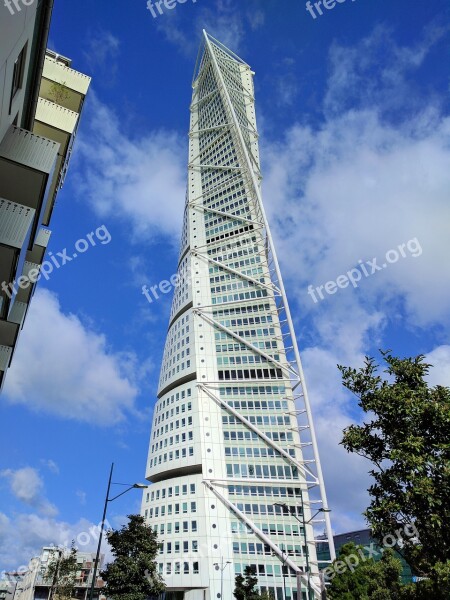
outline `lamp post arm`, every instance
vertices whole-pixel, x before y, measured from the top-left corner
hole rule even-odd
[[[118,498],[126,493],[135,487],[134,485],[133,485],[129,487],[124,491],[117,495],[112,498],[108,498],[107,501],[108,502],[110,502]]]

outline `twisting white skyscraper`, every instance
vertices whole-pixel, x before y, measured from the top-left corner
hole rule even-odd
[[[142,513],[158,533],[161,543],[158,565],[168,587],[167,599],[203,600],[232,599],[235,576],[248,565],[254,565],[261,590],[270,590],[277,600],[302,597],[321,597],[313,526],[323,524],[333,557],[331,526],[312,420],[290,312],[261,198],[261,178],[254,101],[253,73],[247,64],[205,32],[194,76],[189,139],[188,185],[178,269],[179,281],[174,295],[153,420],[146,476],[153,485],[144,493]]]

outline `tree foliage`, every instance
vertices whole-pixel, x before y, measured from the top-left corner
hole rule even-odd
[[[244,570],[244,575],[238,574],[235,578],[235,582],[234,597],[238,600],[269,600],[270,596],[266,592],[260,593],[257,588],[258,580],[256,576],[256,568],[253,566],[247,565]]]
[[[66,85],[66,82],[59,83],[57,82],[53,82],[50,88],[49,95],[50,100],[59,105],[61,105],[71,96]]]
[[[363,425],[352,425],[345,430],[342,443],[347,450],[367,458],[375,466],[370,472],[375,481],[368,490],[372,501],[365,514],[375,537],[381,544],[384,537],[408,526],[415,528],[417,535],[402,535],[403,542],[397,549],[404,557],[415,573],[427,580],[415,586],[415,590],[448,585],[450,558],[450,447],[450,389],[440,386],[430,388],[425,380],[431,365],[426,364],[423,357],[399,359],[386,352],[381,352],[387,367],[387,378],[379,377],[374,359],[366,358],[364,367],[359,370],[340,366],[344,386],[358,396],[360,406],[367,415]],[[428,599],[445,597],[429,595]]]
[[[107,538],[112,550],[114,561],[108,564],[105,569],[101,572],[101,576],[105,582],[105,595],[113,600],[146,600],[149,596],[156,595],[164,591],[165,587],[162,579],[157,571],[157,566],[155,560],[158,550],[157,535],[150,526],[145,523],[145,519],[139,515],[128,515],[129,522],[119,530],[111,530],[107,532]]]
[[[70,600],[75,594],[75,586],[77,578],[78,569],[77,560],[77,552],[73,541],[70,548],[60,548],[55,550],[47,566],[44,578],[50,585],[50,589],[49,600],[56,598],[59,600]]]
[[[356,564],[350,560],[351,569],[345,562],[346,557],[361,557],[359,550],[363,548],[352,543],[344,544],[340,550],[338,559],[332,564],[336,572],[331,579],[331,584],[326,595],[332,600],[386,600],[399,600],[401,591],[401,573],[402,569],[400,560],[395,558],[392,550],[385,551],[382,555],[381,560],[377,561],[370,557],[360,561]]]

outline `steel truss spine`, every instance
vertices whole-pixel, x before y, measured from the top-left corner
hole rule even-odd
[[[271,284],[280,291],[280,304],[277,308],[279,312],[284,312],[294,358],[291,362],[296,368],[294,379],[293,392],[300,386],[301,392],[298,396],[297,401],[302,399],[304,408],[298,413],[306,416],[306,426],[299,425],[299,431],[309,431],[310,442],[301,442],[301,446],[311,445],[313,453],[313,462],[308,461],[309,464],[314,464],[317,475],[315,475],[314,485],[318,485],[320,493],[320,501],[324,515],[326,539],[320,541],[328,543],[331,559],[335,559],[335,552],[329,510],[323,476],[314,424],[299,351],[295,334],[293,322],[273,240],[262,201],[260,186],[261,177],[258,166],[254,162],[254,156],[250,157],[237,115],[211,43],[210,37],[204,32],[205,44],[220,92],[227,117],[227,121],[231,124],[230,131],[236,138],[235,148],[241,165],[246,165],[247,169],[242,170],[248,189],[252,194],[256,209],[259,213],[257,221],[264,224],[266,253],[270,270],[270,265],[273,264],[275,279]],[[209,165],[208,168],[217,169],[215,165]],[[215,325],[222,327],[216,320]],[[220,304],[214,308],[220,309]],[[224,497],[223,502],[229,502]],[[290,349],[286,348],[286,355]],[[255,173],[255,165],[258,171]],[[213,491],[218,494],[217,490]],[[248,520],[246,516],[244,520]]]

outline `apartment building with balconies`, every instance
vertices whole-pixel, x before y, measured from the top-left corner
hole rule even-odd
[[[59,562],[64,555],[65,551],[62,547],[46,546],[41,549],[40,555],[31,559],[26,571],[6,573],[6,577],[3,581],[3,589],[0,585],[0,595],[4,591],[4,600],[52,600],[58,596],[58,582],[48,578],[47,574],[50,563]],[[71,598],[75,600],[87,600],[91,586],[94,569],[95,553],[76,551],[76,569],[73,574],[73,588]],[[98,600],[105,600],[102,590],[104,586],[103,580],[97,574],[94,589],[94,597]],[[101,554],[99,560],[99,571],[103,564],[104,555]]]
[[[71,60],[46,49],[53,0],[42,0],[23,7],[12,15],[6,6],[1,6],[0,31],[0,390],[4,383],[36,285],[51,233],[49,226],[57,195],[64,182],[83,105],[90,83],[89,77],[71,68]]]

